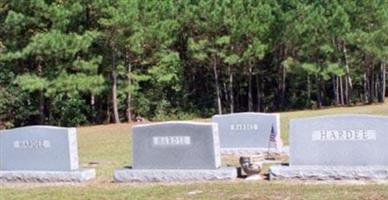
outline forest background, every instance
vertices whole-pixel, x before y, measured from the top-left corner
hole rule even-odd
[[[383,102],[386,95],[386,67],[388,59],[388,0],[330,0],[326,1],[288,0],[162,0],[0,0],[0,129],[35,124],[48,124],[62,126],[72,126],[130,121],[140,117],[152,120],[187,119],[210,116],[214,114],[250,111],[263,112],[274,112],[298,109],[364,104]]]

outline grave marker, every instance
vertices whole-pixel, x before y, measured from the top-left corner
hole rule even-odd
[[[282,144],[280,137],[280,119],[279,114],[259,113],[248,112],[246,113],[238,113],[213,116],[212,121],[218,124],[220,137],[221,152],[227,154],[233,154],[256,153],[265,152],[269,150],[281,150]],[[275,131],[277,141],[273,142],[270,141],[271,130]]]
[[[337,115],[290,120],[290,150],[289,167],[283,166],[275,166],[271,168],[271,179],[279,179],[299,177],[303,179],[368,179],[372,178],[383,179],[388,179],[388,150],[387,146],[388,136],[388,117],[384,116],[360,115]]]
[[[11,182],[18,181],[27,182],[31,181],[36,182],[53,182],[70,181],[79,182],[94,178],[95,174],[94,169],[79,169],[76,128],[65,128],[49,126],[29,126],[27,127],[18,128],[0,131],[0,182]]]
[[[139,125],[132,128],[133,148],[133,169],[120,169],[116,170],[114,179],[119,182],[123,182],[174,181],[199,180],[231,179],[236,177],[236,169],[230,168],[221,168],[221,162],[219,150],[219,141],[217,125],[209,123],[183,122],[176,122],[167,122],[143,125]]]

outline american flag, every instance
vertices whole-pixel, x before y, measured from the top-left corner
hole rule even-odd
[[[275,142],[276,144],[277,140],[277,132],[276,134],[275,129],[273,125],[272,124],[271,131],[269,141],[271,142]]]
[[[274,143],[275,143],[276,147],[276,148],[280,148],[282,145],[282,141],[279,134],[277,132],[274,126],[273,125],[272,123],[271,131],[269,139],[269,142]]]

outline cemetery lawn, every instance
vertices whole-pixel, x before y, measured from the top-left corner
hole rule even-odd
[[[131,165],[131,155],[130,124],[120,124],[118,125],[103,125],[78,128],[78,136],[80,163],[82,167],[95,167],[97,172],[97,178],[86,183],[70,185],[55,185],[24,184],[0,185],[0,200],[23,199],[104,199],[108,200],[121,199],[388,199],[388,181],[375,182],[369,181],[348,182],[340,181],[322,182],[282,181],[270,182],[265,180],[251,182],[240,179],[233,181],[228,181],[181,183],[156,183],[146,184],[142,183],[128,184],[120,184],[112,183],[113,169],[121,167]],[[288,112],[281,113],[281,128],[283,140],[287,144],[288,133],[287,128],[289,119],[334,114],[354,113],[365,114],[388,115],[388,103],[383,104],[353,107],[330,108],[321,110],[315,110]],[[229,157],[223,157],[223,165],[237,165],[237,158]]]

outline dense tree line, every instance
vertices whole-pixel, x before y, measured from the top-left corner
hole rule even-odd
[[[0,126],[7,127],[34,124],[73,125],[129,121],[139,116],[154,120],[204,117],[219,113],[250,111],[264,112],[338,105],[351,105],[362,103],[383,102],[386,95],[386,65],[388,58],[388,0],[382,0],[331,0],[327,1],[271,0],[250,1],[240,0],[146,0],[0,0]]]

